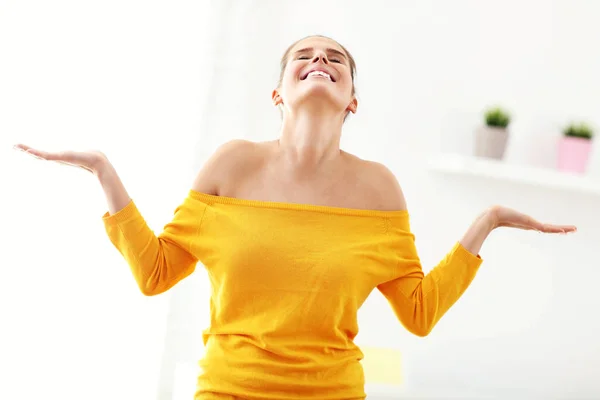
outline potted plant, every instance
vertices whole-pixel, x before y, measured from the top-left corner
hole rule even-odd
[[[500,107],[493,107],[485,111],[485,125],[477,129],[475,135],[475,155],[479,157],[484,157],[496,159],[503,159],[509,134],[508,127],[511,121],[511,117],[509,113]]]
[[[559,170],[564,171],[578,173],[584,173],[587,167],[589,157],[592,145],[593,131],[591,127],[584,123],[570,123],[563,131],[563,137],[559,140],[558,145],[557,163]]]

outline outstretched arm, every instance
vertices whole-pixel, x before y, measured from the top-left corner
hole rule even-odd
[[[103,217],[105,228],[111,241],[128,263],[142,293],[152,295],[164,292],[193,271],[198,260],[188,250],[189,239],[197,230],[193,223],[194,219],[189,216],[189,207],[178,207],[175,218],[165,227],[164,232],[157,236],[149,227],[129,195],[116,170],[103,153],[98,151],[70,151],[50,152],[37,149],[21,144],[14,147],[40,159],[55,162],[85,169],[97,177],[105,194],[108,210]]]
[[[102,217],[106,231],[110,240],[127,262],[142,293],[149,296],[163,293],[193,272],[199,259],[197,239],[201,232],[200,228],[205,205],[188,196],[177,208],[174,217],[157,236],[150,228],[127,191],[115,169],[104,154],[98,151],[70,151],[50,152],[39,150],[20,143],[15,148],[39,159],[56,162],[84,169],[98,177],[107,201],[108,210]],[[194,189],[213,194],[216,180],[227,173],[227,162],[237,162],[244,167],[248,164],[240,160],[240,154],[246,154],[247,141],[233,141],[221,146],[202,169],[194,183]]]
[[[481,213],[462,237],[440,263],[427,274],[424,274],[415,246],[408,219],[396,227],[398,235],[397,255],[394,267],[395,278],[379,285],[378,288],[387,299],[401,323],[412,333],[419,336],[427,336],[441,318],[466,290],[474,278],[478,269],[482,262],[479,253],[484,242],[493,230],[502,227],[509,227],[528,230],[534,230],[545,233],[568,233],[577,231],[574,226],[544,224],[523,213],[501,206],[493,206]],[[406,209],[406,203],[399,185],[391,174],[387,174],[388,180],[388,198],[397,205],[388,205],[389,208]]]

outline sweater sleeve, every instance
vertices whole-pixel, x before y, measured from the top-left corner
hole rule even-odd
[[[413,235],[410,233],[407,220],[405,230],[401,230],[392,259],[395,266],[392,279],[378,285],[379,291],[386,297],[399,321],[412,333],[418,336],[425,336],[429,334],[440,319],[463,294],[474,278],[482,262],[481,256],[472,254],[457,242],[451,250],[429,273],[424,274],[417,252]]]
[[[194,271],[198,260],[193,251],[194,238],[199,234],[200,226],[205,207],[194,204],[192,199],[187,198],[175,211],[174,217],[164,228],[162,232],[157,236],[149,227],[133,201],[115,214],[105,213],[102,218],[107,235],[112,243],[124,258],[129,266],[139,288],[144,295],[151,296],[165,292]]]

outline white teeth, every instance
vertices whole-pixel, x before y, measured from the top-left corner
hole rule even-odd
[[[313,71],[308,74],[308,76],[312,76],[317,75],[325,77],[331,80],[331,79],[330,75],[324,72],[320,71]]]

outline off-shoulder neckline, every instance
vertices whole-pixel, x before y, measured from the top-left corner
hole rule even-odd
[[[215,203],[268,209],[322,212],[320,213],[344,215],[384,217],[399,217],[408,215],[408,210],[379,210],[350,208],[331,206],[308,204],[259,200],[254,200],[214,195],[196,191],[192,189],[189,193],[190,197],[203,202],[211,204]]]

